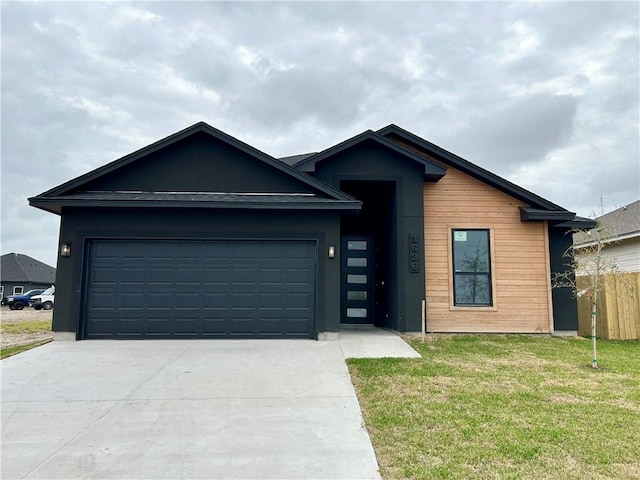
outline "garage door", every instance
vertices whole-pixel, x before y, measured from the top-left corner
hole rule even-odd
[[[308,338],[313,335],[314,327],[316,260],[315,242],[287,241],[97,241],[90,242],[87,260],[84,338]]]

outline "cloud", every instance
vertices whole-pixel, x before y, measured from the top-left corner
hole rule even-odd
[[[202,120],[274,156],[321,150],[368,129],[394,123],[585,216],[597,206],[601,193],[625,204],[640,197],[638,177],[640,98],[639,4],[632,2],[183,2],[111,2],[61,3],[3,2],[2,7],[2,251],[36,252],[43,261],[55,262],[58,218],[27,206],[25,199]]]

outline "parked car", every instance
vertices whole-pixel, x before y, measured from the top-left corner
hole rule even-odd
[[[46,310],[51,310],[54,306],[54,301],[55,287],[51,287],[39,295],[32,297],[32,305],[34,309],[39,310],[43,309]]]
[[[32,298],[37,295],[41,294],[46,290],[42,289],[32,289],[23,294],[12,295],[8,296],[6,302],[11,310],[22,310],[26,306],[30,305]]]

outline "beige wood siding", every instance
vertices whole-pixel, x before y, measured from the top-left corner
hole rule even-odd
[[[427,330],[434,332],[490,332],[543,333],[550,332],[552,328],[550,301],[550,280],[546,224],[542,222],[522,223],[518,207],[525,206],[522,202],[469,176],[454,168],[449,166],[446,175],[438,183],[424,183],[425,241],[425,262],[427,313]],[[451,228],[487,228],[491,230],[491,245],[493,296],[493,307],[454,307],[452,293]]]

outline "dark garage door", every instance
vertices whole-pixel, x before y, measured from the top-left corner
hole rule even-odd
[[[89,244],[84,327],[84,338],[240,338],[310,338],[314,330],[316,251],[315,242],[290,241],[119,241],[95,240]]]

